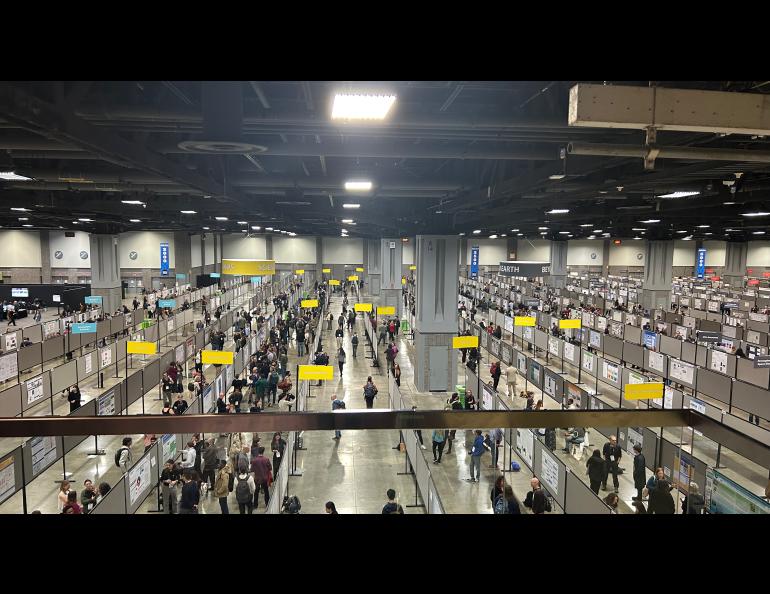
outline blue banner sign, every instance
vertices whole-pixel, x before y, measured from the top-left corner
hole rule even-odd
[[[158,307],[163,308],[175,308],[176,306],[176,300],[174,299],[160,299],[162,300],[158,300]]]
[[[220,278],[222,274],[214,272],[212,273],[210,273],[210,278]]]
[[[74,323],[70,325],[72,334],[95,333],[97,328],[97,323]]]
[[[169,243],[160,243],[160,270],[161,276],[169,276]]]
[[[102,296],[86,296],[84,299],[85,304],[90,304],[101,305],[103,300]]]
[[[471,258],[470,279],[478,279],[479,263],[479,246],[472,246],[471,253]]]
[[[697,250],[696,272],[696,276],[701,279],[705,277],[705,271],[706,263],[705,265],[706,257],[706,249],[701,248]]]
[[[179,280],[185,280],[186,278],[186,274],[181,273],[177,273],[176,275],[176,279]]]
[[[251,283],[255,285],[260,285],[261,283],[261,277],[259,276],[253,276],[255,277],[251,277]]]

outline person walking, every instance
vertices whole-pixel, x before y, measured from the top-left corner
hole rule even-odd
[[[394,362],[394,366],[393,371],[394,379],[397,386],[400,387],[401,373],[400,365],[399,364]]]
[[[235,487],[236,502],[238,503],[240,514],[244,515],[248,509],[248,515],[253,513],[253,507],[254,496],[256,489],[253,476],[248,471],[248,466],[242,463],[239,468],[239,473],[236,478]]]
[[[215,497],[217,497],[220,507],[222,515],[229,515],[228,501],[230,477],[232,472],[232,469],[228,461],[223,460],[219,460],[219,467],[214,484],[213,492]]]
[[[334,314],[330,312],[328,317],[327,320],[327,330],[330,331],[332,330],[332,326],[334,319]]]
[[[338,399],[335,393],[334,395],[331,396],[331,404],[333,412],[342,409],[346,408],[344,401]],[[333,439],[338,440],[340,439],[342,434],[340,430],[335,430],[335,435]]]
[[[377,387],[372,380],[372,376],[368,376],[367,381],[363,387],[363,392],[366,405],[366,408],[369,409],[373,408],[373,403],[378,391]]]
[[[254,509],[258,509],[258,501],[260,490],[264,491],[265,506],[269,505],[269,485],[272,469],[270,461],[264,456],[265,448],[261,446],[258,449],[258,454],[251,462],[251,469],[254,474],[255,491],[254,494]]]
[[[493,387],[496,392],[501,375],[500,362],[494,362],[490,370],[490,373],[493,380]]]
[[[484,440],[481,430],[475,430],[475,436],[473,445],[470,454],[471,458],[470,471],[470,475],[469,482],[476,482],[480,481],[481,465],[481,457],[485,449]],[[476,471],[474,478],[474,467]]]
[[[613,434],[603,448],[603,454],[607,466],[605,476],[602,487],[602,490],[607,490],[607,480],[610,473],[613,475],[614,492],[618,492],[619,488],[618,473],[618,464],[623,452],[618,444],[617,446],[617,439]]]
[[[393,489],[388,489],[386,494],[388,499],[388,501],[383,508],[382,514],[404,514],[403,507],[397,502],[396,497],[396,491]]]
[[[634,485],[637,490],[637,495],[631,499],[633,501],[641,501],[643,497],[642,491],[646,485],[646,461],[642,451],[642,445],[637,443],[632,447],[635,453],[633,463],[633,475]]]
[[[197,514],[200,501],[200,488],[198,482],[193,478],[193,474],[187,471],[182,474],[183,486],[181,492],[181,496],[179,504],[179,514]]]
[[[516,395],[517,382],[518,374],[516,367],[513,365],[509,365],[506,369],[506,374],[507,392],[509,397],[515,399]]]
[[[499,469],[498,468],[499,453],[504,439],[504,432],[502,428],[493,428],[489,434],[491,446],[491,454],[493,459],[490,465],[491,468]]]
[[[359,339],[356,332],[354,334],[351,340],[352,346],[353,357],[356,358],[357,356],[357,350],[359,343]]]
[[[271,442],[271,450],[273,454],[273,473],[274,477],[277,477],[280,466],[283,459],[286,446],[286,441],[281,437],[281,432],[275,432]]]
[[[344,365],[346,361],[346,354],[343,348],[340,346],[337,357],[338,364],[340,375],[340,381],[342,381]]]
[[[606,465],[604,459],[602,458],[600,450],[595,449],[591,457],[588,458],[586,465],[589,477],[591,491],[598,495],[601,483],[605,480]]]
[[[433,460],[434,464],[440,464],[442,456],[445,443],[445,433],[443,429],[434,429],[432,433],[432,446]]]

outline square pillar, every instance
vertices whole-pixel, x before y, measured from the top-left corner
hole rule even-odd
[[[458,236],[418,235],[415,248],[415,262],[417,267],[415,331],[415,383],[418,391],[452,391],[457,381],[457,353],[452,347],[452,339],[458,333],[457,318],[458,252],[460,242]]]
[[[381,264],[381,244],[380,240],[365,240],[363,247],[364,251],[363,258],[363,263],[365,270],[365,282],[369,295],[378,298],[381,294]]]
[[[744,284],[744,276],[746,273],[747,261],[748,243],[744,242],[726,242],[726,249],[725,266],[723,276],[723,281],[730,284],[731,288],[742,288]]]
[[[396,314],[400,320],[403,302],[401,297],[402,291],[401,279],[403,252],[401,238],[384,238],[380,240],[380,289],[381,287],[380,304],[383,305],[394,306],[396,309]]]
[[[669,240],[666,241],[648,241],[646,245],[646,251],[641,303],[644,308],[651,311],[655,309],[665,309],[670,306],[671,298],[672,270],[673,264],[674,242]]]
[[[550,245],[550,276],[545,278],[545,284],[555,288],[562,288],[566,286],[566,278],[568,273],[567,268],[568,241],[552,241]]]
[[[103,300],[103,311],[112,313],[122,304],[122,287],[118,256],[118,235],[100,235],[92,234],[88,237],[90,241],[91,275],[91,295],[101,296]]]

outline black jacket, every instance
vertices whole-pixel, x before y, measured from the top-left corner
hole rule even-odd
[[[591,481],[596,482],[604,480],[604,476],[606,464],[603,458],[594,456],[588,458],[586,465],[588,470],[588,474]]]
[[[546,496],[543,487],[534,491],[530,491],[528,492],[524,502],[524,506],[532,509],[534,514],[541,514],[546,512]]]
[[[610,456],[614,455],[615,460],[613,461],[618,463],[622,456],[622,450],[619,445],[612,446],[608,441],[604,446],[602,452],[605,459],[610,464]]]
[[[633,464],[633,471],[634,485],[637,489],[646,487],[646,462],[643,454],[639,453],[634,457]]]
[[[663,489],[656,488],[649,492],[649,497],[648,514],[675,514],[675,505],[673,497],[667,487]]]

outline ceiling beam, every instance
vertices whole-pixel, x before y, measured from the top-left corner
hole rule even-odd
[[[178,98],[186,104],[191,106],[195,104],[188,96],[171,81],[161,81],[164,86],[170,91]]]
[[[444,112],[452,105],[454,101],[463,89],[465,85],[461,84],[458,84],[444,103],[439,109],[439,112]]]
[[[249,81],[251,86],[262,105],[266,109],[270,109],[271,106],[266,96],[258,82],[254,81]]]

